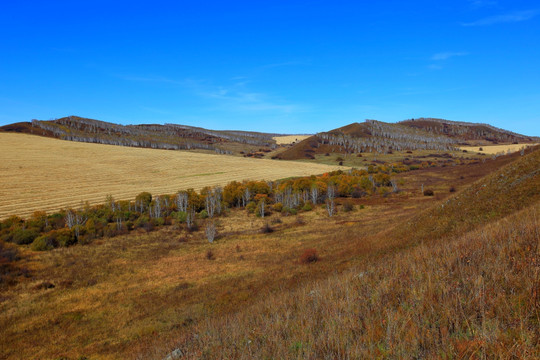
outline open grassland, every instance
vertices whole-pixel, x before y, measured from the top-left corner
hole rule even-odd
[[[112,195],[117,200],[132,199],[141,191],[149,191],[155,194],[175,193],[180,190],[191,188],[198,190],[206,186],[224,185],[230,181],[247,179],[260,180],[274,180],[287,177],[319,174],[339,168],[316,164],[254,159],[180,151],[157,150],[73,142],[23,134],[0,133],[0,219],[12,215],[27,216],[37,210],[52,211],[67,207],[76,207],[87,201],[91,204],[102,203],[107,195]]]
[[[192,358],[265,358],[266,353],[278,358],[345,358],[344,351],[398,358],[405,354],[432,354],[434,336],[438,334],[454,348],[441,348],[441,353],[472,354],[494,335],[506,352],[515,349],[518,358],[533,351],[535,323],[523,315],[531,312],[531,273],[501,272],[485,267],[485,290],[492,289],[491,273],[504,285],[504,292],[515,289],[515,299],[497,293],[497,305],[487,305],[483,314],[474,312],[490,292],[470,299],[480,287],[475,281],[477,274],[467,265],[485,255],[480,245],[458,252],[452,247],[441,250],[427,248],[416,254],[414,231],[403,237],[400,229],[408,229],[410,219],[417,219],[416,229],[421,235],[431,231],[431,217],[438,223],[445,216],[458,223],[459,206],[450,205],[446,213],[438,213],[442,201],[449,197],[472,204],[461,212],[474,214],[474,203],[483,202],[491,211],[488,217],[473,216],[465,226],[445,227],[447,239],[442,242],[436,226],[432,238],[423,238],[425,246],[452,243],[455,236],[500,219],[512,212],[538,202],[538,151],[521,158],[516,154],[476,164],[424,169],[400,174],[403,192],[389,196],[352,199],[356,209],[346,213],[338,199],[338,214],[330,219],[321,206],[297,216],[285,216],[275,213],[263,220],[238,209],[232,209],[217,221],[219,238],[212,244],[207,243],[203,231],[188,232],[185,228],[167,227],[151,233],[141,232],[38,253],[22,248],[22,259],[17,265],[30,270],[30,276],[3,290],[0,297],[0,358],[78,358],[86,356],[92,359],[161,358],[173,348],[178,346]],[[519,241],[503,252],[506,266],[516,261],[532,262]],[[316,248],[321,260],[308,264],[300,263],[300,256],[306,248]],[[311,282],[351,268],[355,270],[329,282]],[[538,234],[536,225],[522,228],[518,226],[510,234]],[[427,184],[435,190],[435,197],[419,194],[420,184]],[[447,282],[446,272],[459,257],[460,261]],[[267,221],[275,232],[263,234],[259,231]],[[481,176],[502,166],[498,172],[469,186]],[[236,315],[228,315],[265,299],[270,299]],[[478,238],[481,243],[491,239],[497,232]],[[454,197],[448,190],[450,183],[459,189]],[[506,343],[515,337],[519,343],[513,348]],[[486,337],[477,339],[480,327]],[[495,257],[486,266],[499,264]],[[336,293],[329,292],[335,280]],[[208,251],[212,252],[214,260],[208,260]],[[394,227],[388,234],[389,220]],[[492,200],[495,192],[501,199]],[[404,335],[407,342],[398,343]]]
[[[289,135],[285,136],[277,136],[272,138],[275,140],[278,145],[286,145],[294,143],[299,142],[311,136],[312,135]]]
[[[497,145],[473,146],[463,146],[459,149],[472,152],[483,153],[491,155],[494,154],[505,154],[509,152],[515,152],[520,150],[523,148],[536,145],[537,144],[532,144],[526,143],[528,144],[519,144]]]

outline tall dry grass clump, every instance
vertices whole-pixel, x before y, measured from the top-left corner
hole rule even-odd
[[[238,359],[271,358],[333,359],[340,358],[502,358],[536,359],[540,357],[540,202],[516,214],[455,238],[446,238],[371,260],[367,259],[365,265],[324,281],[303,287],[294,292],[275,295],[260,303],[239,313],[219,319],[208,319],[177,344],[185,359],[203,358],[208,359],[234,358]]]

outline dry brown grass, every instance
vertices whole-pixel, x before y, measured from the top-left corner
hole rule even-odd
[[[516,152],[526,147],[530,146],[534,146],[537,144],[530,144],[518,144],[496,145],[474,146],[464,146],[459,148],[462,150],[466,150],[472,152],[490,154],[488,155],[497,154],[505,154],[508,152]],[[482,150],[478,149],[482,148]]]
[[[12,215],[28,216],[37,210],[54,211],[64,207],[75,207],[88,200],[91,204],[102,203],[109,193],[117,200],[132,199],[143,190],[155,194],[174,193],[182,189],[193,188],[198,190],[206,186],[224,185],[233,180],[274,180],[287,177],[319,174],[338,168],[325,165],[254,159],[189,152],[146,149],[72,142],[23,134],[0,133],[0,200],[0,219]]]
[[[110,359],[125,358],[144,350],[155,340],[162,342],[164,338],[178,338],[190,325],[207,317],[236,311],[272,292],[293,288],[306,281],[323,277],[337,270],[347,269],[355,254],[367,251],[362,244],[365,234],[375,233],[385,226],[387,218],[403,219],[415,210],[404,208],[407,198],[397,198],[386,203],[387,198],[353,213],[339,213],[329,220],[323,207],[302,214],[303,222],[297,222],[295,216],[282,217],[278,214],[262,219],[246,215],[245,210],[232,210],[227,217],[219,219],[218,228],[221,238],[209,245],[202,230],[194,233],[166,228],[153,233],[141,233],[100,240],[88,245],[78,245],[42,253],[23,252],[23,265],[30,269],[33,277],[3,291],[0,306],[0,358],[77,358],[83,355],[93,359]],[[316,248],[321,259],[307,266],[298,260],[306,248]],[[269,235],[259,232],[265,222],[281,217],[282,223],[272,225],[275,231]],[[216,259],[209,261],[205,256],[210,249]],[[40,285],[47,282],[54,284],[54,288],[47,289]]]
[[[396,253],[375,257],[364,257],[362,265],[324,281],[310,283],[293,292],[275,294],[263,301],[236,314],[217,319],[209,318],[173,345],[184,353],[183,359],[260,359],[264,358],[325,359],[363,359],[388,358],[411,359],[425,358],[432,359],[538,359],[540,355],[540,242],[539,202],[514,216],[483,227],[458,238],[449,237]],[[160,359],[160,354],[153,353],[149,357]]]
[[[286,145],[294,143],[299,142],[311,136],[312,135],[289,135],[285,136],[277,136],[272,138],[275,140],[278,145]]]

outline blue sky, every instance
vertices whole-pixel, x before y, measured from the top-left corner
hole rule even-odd
[[[540,135],[540,4],[536,1],[469,0],[441,1],[182,1],[21,1],[3,2],[0,12],[0,124],[77,115],[123,124],[152,123],[179,123],[218,129],[239,129],[286,133],[310,133],[332,129],[352,122],[373,119],[390,122],[419,117],[437,117],[460,121],[482,122],[529,135]]]

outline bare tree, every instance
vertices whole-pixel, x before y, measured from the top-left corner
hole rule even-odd
[[[154,201],[154,217],[156,218],[160,218],[162,214],[161,200],[162,199],[158,196],[157,195]]]
[[[400,190],[397,185],[397,182],[395,180],[391,180],[392,190],[393,193],[398,193]]]
[[[213,222],[208,222],[205,229],[205,233],[208,241],[212,244],[214,240],[217,233],[216,227],[214,222],[212,221]]]
[[[221,212],[221,200],[222,196],[221,192],[221,188],[218,187],[209,192],[206,197],[206,210],[210,218],[214,217],[215,213],[220,214]]]
[[[251,194],[249,188],[246,187],[246,188],[242,196],[242,200],[243,206],[244,207],[248,204],[251,199]]]
[[[180,191],[182,192],[178,192],[176,196],[176,201],[177,209],[178,211],[187,212],[188,204],[188,193],[184,191]]]
[[[334,215],[335,211],[335,205],[334,201],[335,195],[335,187],[333,184],[329,184],[327,189],[327,193],[326,206],[328,214],[331,218]]]
[[[265,216],[265,208],[266,204],[265,203],[265,199],[263,198],[260,203],[260,212],[261,218],[264,218]]]
[[[311,201],[314,205],[317,204],[318,200],[318,192],[319,194],[318,188],[316,184],[313,184],[311,188]]]
[[[65,222],[69,229],[73,229],[76,238],[78,238],[80,234],[81,227],[85,224],[87,220],[87,216],[80,215],[77,211],[70,209],[66,212],[65,218]]]
[[[195,211],[193,208],[189,208],[187,211],[186,223],[188,228],[189,229],[191,230],[193,228],[195,219]]]

